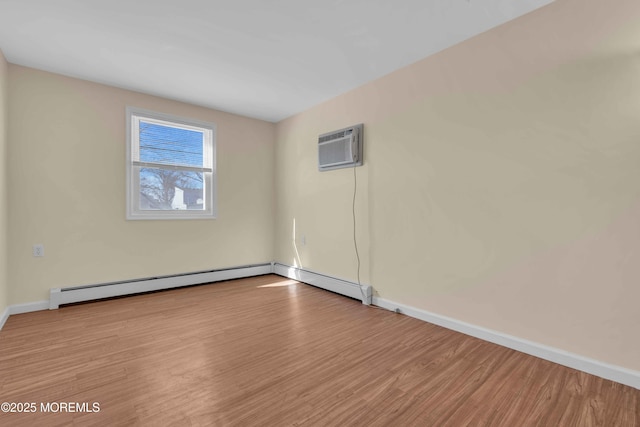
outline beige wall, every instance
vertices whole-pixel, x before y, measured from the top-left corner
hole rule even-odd
[[[7,219],[8,215],[7,198],[8,191],[7,168],[7,135],[8,119],[7,121],[8,110],[7,106],[8,102],[7,83],[8,65],[3,55],[2,51],[0,51],[0,317],[8,304],[8,273],[7,269],[8,265],[8,224]]]
[[[203,270],[271,261],[273,256],[274,186],[274,124],[22,67],[10,64],[9,69],[10,92],[9,167],[10,193],[9,197],[10,303],[15,304],[48,299],[48,290],[53,287],[62,287]],[[170,221],[125,221],[125,109],[127,105],[213,122],[217,125],[218,218],[214,220]],[[45,258],[33,258],[31,252],[33,243],[44,243]]]
[[[600,1],[557,0],[553,4],[279,123],[276,147],[276,260],[352,280],[356,278],[351,231],[352,170],[318,173],[316,147],[317,134],[360,122],[365,123],[365,166],[358,168],[357,218],[365,281],[374,285],[377,296],[624,367],[640,371],[640,320],[637,307],[640,296],[640,4],[636,0]],[[306,234],[307,244],[302,246],[299,235]],[[293,239],[294,221],[298,239]]]

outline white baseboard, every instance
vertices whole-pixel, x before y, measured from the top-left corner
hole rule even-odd
[[[39,301],[27,303],[19,304],[12,305],[8,307],[10,315],[14,315],[38,311],[47,310],[49,307],[49,301],[43,300],[44,301]]]
[[[201,284],[268,274],[272,273],[272,263],[231,268],[201,272],[128,281],[69,288],[54,288],[50,290],[50,299],[47,305],[47,309],[57,309],[59,305],[140,293]]]
[[[487,341],[528,354],[565,366],[639,389],[640,389],[640,372],[596,360],[506,334],[433,313],[378,297],[373,297],[372,304],[394,311],[398,308],[400,313]]]
[[[0,330],[2,329],[5,323],[8,319],[10,315],[13,315],[45,310],[49,309],[49,301],[40,301],[28,303],[7,306],[0,316]]]
[[[307,270],[278,263],[274,263],[273,273],[285,277],[296,280],[327,290],[356,299],[360,300],[366,305],[370,305],[372,296],[372,287],[369,285],[359,285],[356,283],[318,273]]]

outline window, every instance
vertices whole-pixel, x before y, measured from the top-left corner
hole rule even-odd
[[[175,117],[168,115],[127,107],[127,219],[184,219],[215,218],[215,128],[213,124]]]

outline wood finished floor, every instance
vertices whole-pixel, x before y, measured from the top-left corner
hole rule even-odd
[[[66,307],[62,309],[11,316],[0,333],[0,402],[99,402],[100,413],[0,413],[1,426],[112,425],[323,426],[640,426],[640,391],[392,312],[369,308],[359,302],[276,276],[271,275]]]

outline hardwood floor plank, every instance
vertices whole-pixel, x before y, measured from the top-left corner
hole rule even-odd
[[[640,391],[405,316],[367,307],[356,301],[274,275],[265,276],[69,306],[56,310],[11,316],[0,333],[0,402],[99,402],[99,413],[0,413],[0,426],[90,425],[325,426],[640,426]]]

